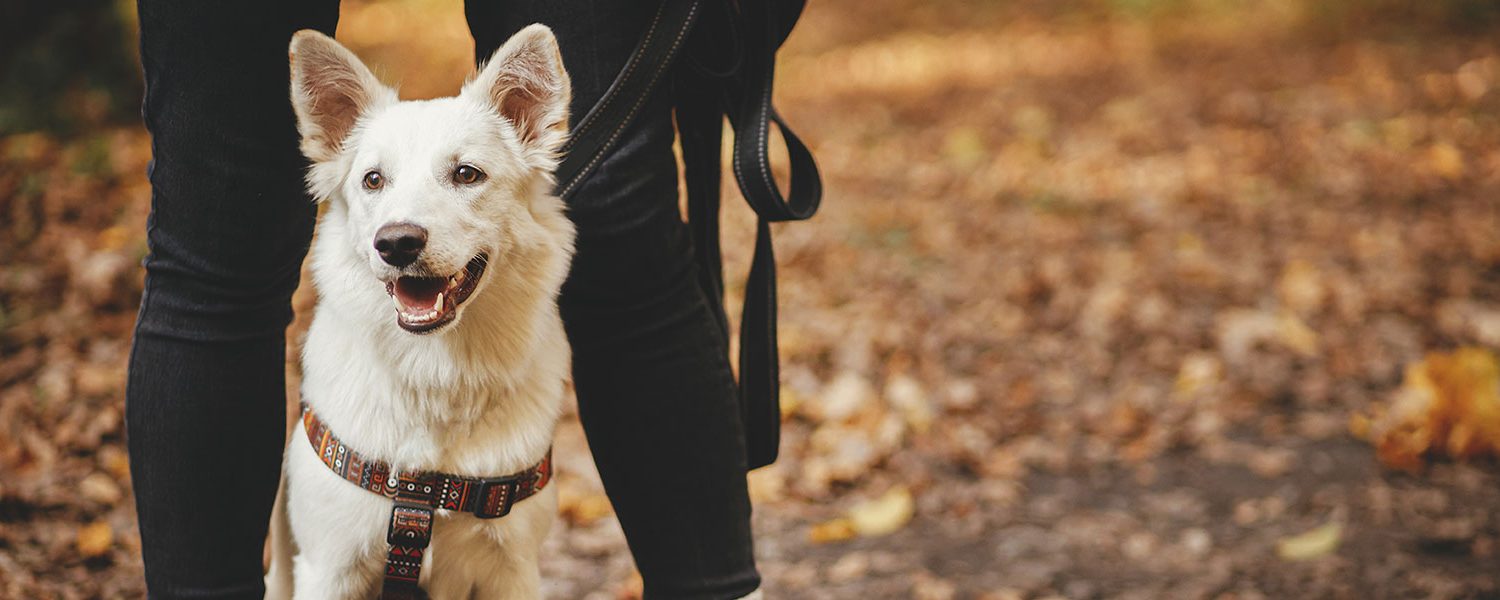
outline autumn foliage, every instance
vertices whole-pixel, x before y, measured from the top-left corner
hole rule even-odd
[[[1389,406],[1378,406],[1373,418],[1356,417],[1353,423],[1355,432],[1371,440],[1376,446],[1380,460],[1391,467],[1418,472],[1433,458],[1447,458],[1461,460],[1500,458],[1500,361],[1493,352],[1482,348],[1464,348],[1452,352],[1431,354],[1406,368],[1402,387],[1395,392]]]

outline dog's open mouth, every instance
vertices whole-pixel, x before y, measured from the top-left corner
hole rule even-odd
[[[417,333],[430,332],[453,321],[456,316],[458,306],[467,300],[477,286],[487,266],[487,255],[482,253],[473,258],[461,271],[447,277],[425,277],[403,276],[394,281],[387,283],[386,290],[396,306],[398,326],[410,332]]]

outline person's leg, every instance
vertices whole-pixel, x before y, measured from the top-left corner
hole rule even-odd
[[[726,356],[726,343],[709,302],[697,282],[690,237],[679,215],[669,88],[663,87],[644,107],[634,126],[572,201],[569,214],[579,226],[578,251],[560,299],[563,319],[573,348],[575,385],[590,446],[643,578],[646,598],[738,598],[756,589],[760,581],[754,562],[745,476],[746,458],[735,385]],[[465,7],[481,61],[511,34],[532,21],[547,24],[557,33],[565,64],[573,80],[572,118],[575,125],[602,94],[628,59],[654,12],[655,4],[612,0],[490,2],[486,0],[468,0]]]
[[[147,278],[129,367],[126,412],[128,442],[148,589],[152,598],[262,598],[262,547],[279,474],[284,429],[284,331],[291,317],[290,303],[316,215],[302,183],[304,168],[290,103],[287,49],[291,34],[304,27],[332,33],[338,17],[337,0],[206,2],[199,0],[139,0],[141,51],[146,83],[143,116],[153,139],[152,210],[148,223]]]

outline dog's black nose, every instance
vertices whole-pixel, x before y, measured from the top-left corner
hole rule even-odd
[[[385,262],[398,268],[407,266],[416,261],[427,241],[427,229],[411,223],[391,223],[383,226],[376,232],[374,246]]]

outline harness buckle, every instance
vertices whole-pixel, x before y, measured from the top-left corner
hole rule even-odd
[[[519,480],[515,477],[503,477],[481,480],[478,495],[478,503],[473,512],[474,516],[481,519],[491,519],[506,516],[511,510],[514,504],[519,487]]]
[[[388,530],[387,542],[393,546],[423,549],[427,548],[431,541],[434,510],[427,506],[412,503],[397,501],[392,509],[390,526]]]

